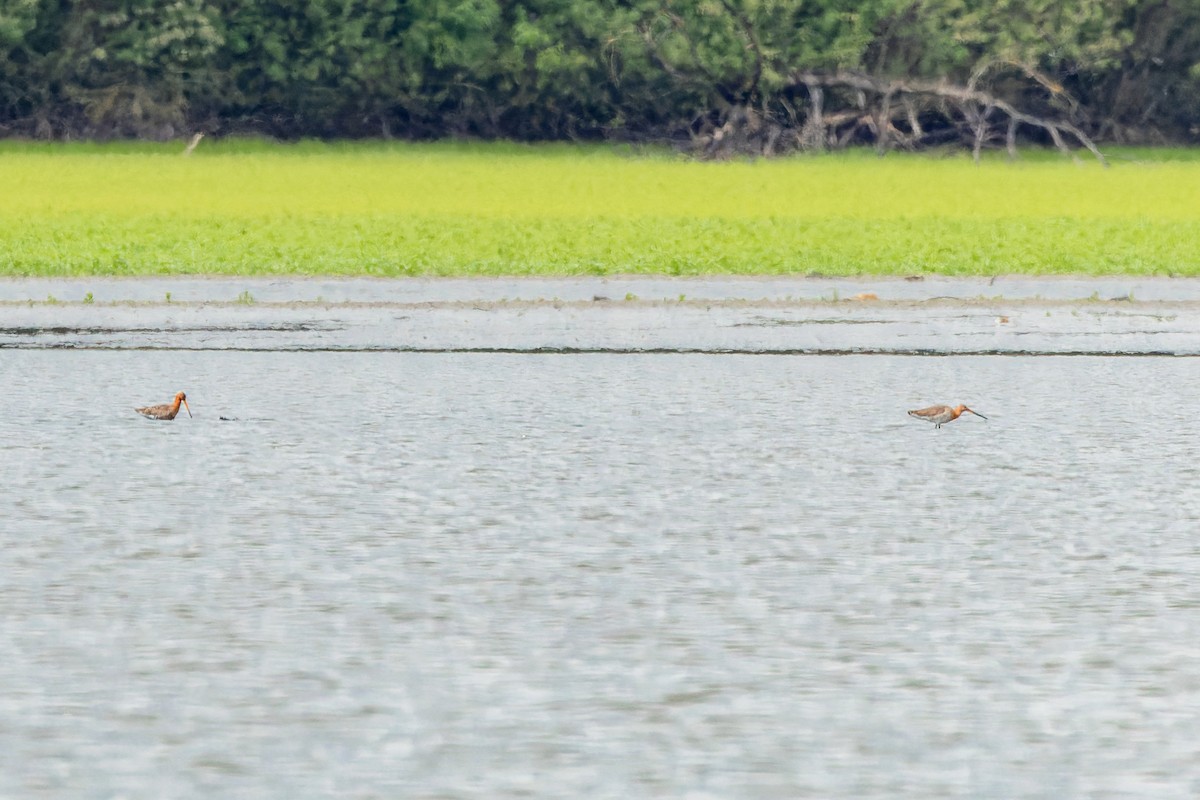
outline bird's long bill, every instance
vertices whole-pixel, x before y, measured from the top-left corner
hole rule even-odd
[[[190,411],[190,407],[189,407],[187,402],[186,399],[182,401],[189,415],[189,417],[193,417]]]
[[[988,419],[987,417],[972,410],[968,408],[964,408],[965,411],[969,411],[969,412],[986,420]]]

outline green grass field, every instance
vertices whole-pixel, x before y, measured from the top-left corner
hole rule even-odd
[[[190,158],[181,157],[182,145],[0,143],[0,276],[41,276],[201,274],[276,275],[526,275],[665,274],[986,275],[1011,273],[1200,275],[1200,157],[1189,151],[1124,151],[1112,153],[1112,169],[1034,151],[1012,165],[997,157],[976,167],[965,155],[846,154],[754,162],[700,163],[669,154],[596,147],[438,144],[272,144],[204,141]]]

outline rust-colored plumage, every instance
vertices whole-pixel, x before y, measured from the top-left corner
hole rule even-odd
[[[916,410],[911,410],[907,412],[910,416],[928,421],[935,424],[935,428],[940,428],[943,424],[957,419],[962,413],[967,412],[987,420],[984,415],[979,414],[966,406],[961,404],[954,407],[947,405],[938,405]]]
[[[192,416],[187,401],[185,393],[181,391],[177,393],[171,403],[138,408],[134,409],[140,414],[151,419],[164,420],[173,420],[176,416],[180,408],[181,403],[187,410],[189,417]]]

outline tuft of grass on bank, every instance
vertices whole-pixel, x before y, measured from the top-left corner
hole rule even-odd
[[[181,145],[1,143],[0,156],[0,276],[101,276],[181,274],[404,276],[665,274],[982,275],[1014,273],[1200,275],[1200,153],[1186,150],[1122,150],[1112,152],[1112,169],[1035,152],[1011,164],[996,156],[977,166],[964,155],[849,154],[703,164],[663,151],[566,145],[337,143],[205,142],[187,159]]]

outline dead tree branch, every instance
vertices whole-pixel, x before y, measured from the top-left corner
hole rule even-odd
[[[967,85],[957,85],[944,81],[888,80],[851,72],[824,73],[800,72],[793,75],[793,80],[797,85],[818,86],[851,90],[859,96],[869,94],[881,98],[881,105],[890,109],[893,97],[899,96],[908,100],[920,98],[949,102],[962,109],[975,135],[973,149],[977,159],[987,132],[987,117],[996,112],[1003,114],[1010,121],[1009,144],[1010,155],[1015,149],[1015,125],[1024,125],[1045,130],[1057,148],[1065,154],[1071,155],[1070,149],[1066,144],[1062,134],[1068,134],[1090,151],[1101,164],[1107,166],[1107,160],[1089,136],[1068,120],[1047,118],[1022,111],[1010,103],[986,91]],[[886,126],[875,125],[882,149],[886,144]],[[975,109],[967,114],[967,109]]]

